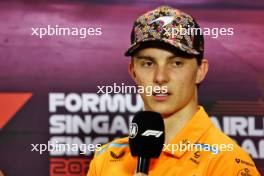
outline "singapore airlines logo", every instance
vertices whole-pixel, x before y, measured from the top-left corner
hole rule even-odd
[[[161,26],[163,27],[169,24],[173,21],[174,17],[172,16],[164,16],[160,17],[150,22],[151,25],[153,22],[162,21],[163,25]]]

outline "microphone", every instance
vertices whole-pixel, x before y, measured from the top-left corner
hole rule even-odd
[[[164,128],[164,122],[160,114],[156,112],[148,111],[143,111],[136,113],[130,125],[129,132],[129,145],[132,156],[137,156],[138,158],[137,168],[136,172],[139,173],[137,172],[148,174],[150,159],[153,158],[157,158],[159,157],[162,150],[165,138]]]

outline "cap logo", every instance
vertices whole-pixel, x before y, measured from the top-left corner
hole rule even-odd
[[[153,22],[162,21],[163,23],[162,27],[163,27],[169,24],[173,21],[174,17],[172,16],[164,16],[160,17],[150,22],[149,24],[152,24]]]

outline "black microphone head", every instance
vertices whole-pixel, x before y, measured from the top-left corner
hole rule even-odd
[[[156,112],[148,111],[142,111],[135,114],[135,115],[130,125],[129,134],[129,145],[132,156],[137,156],[147,158],[158,158],[163,148],[164,141],[165,139],[164,126],[164,122],[160,114]]]

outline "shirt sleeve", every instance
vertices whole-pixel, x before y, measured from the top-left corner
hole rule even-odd
[[[95,162],[93,158],[90,163],[90,165],[88,171],[87,176],[96,176],[95,168],[94,164],[95,166],[94,162]]]
[[[107,145],[105,145],[99,148],[99,149],[95,151],[93,158],[90,163],[88,171],[87,176],[97,176],[101,175],[100,171],[101,171],[103,167],[103,163],[105,158],[104,153],[101,151],[105,151],[106,148],[107,150]],[[100,152],[103,153],[103,154],[99,156]]]

